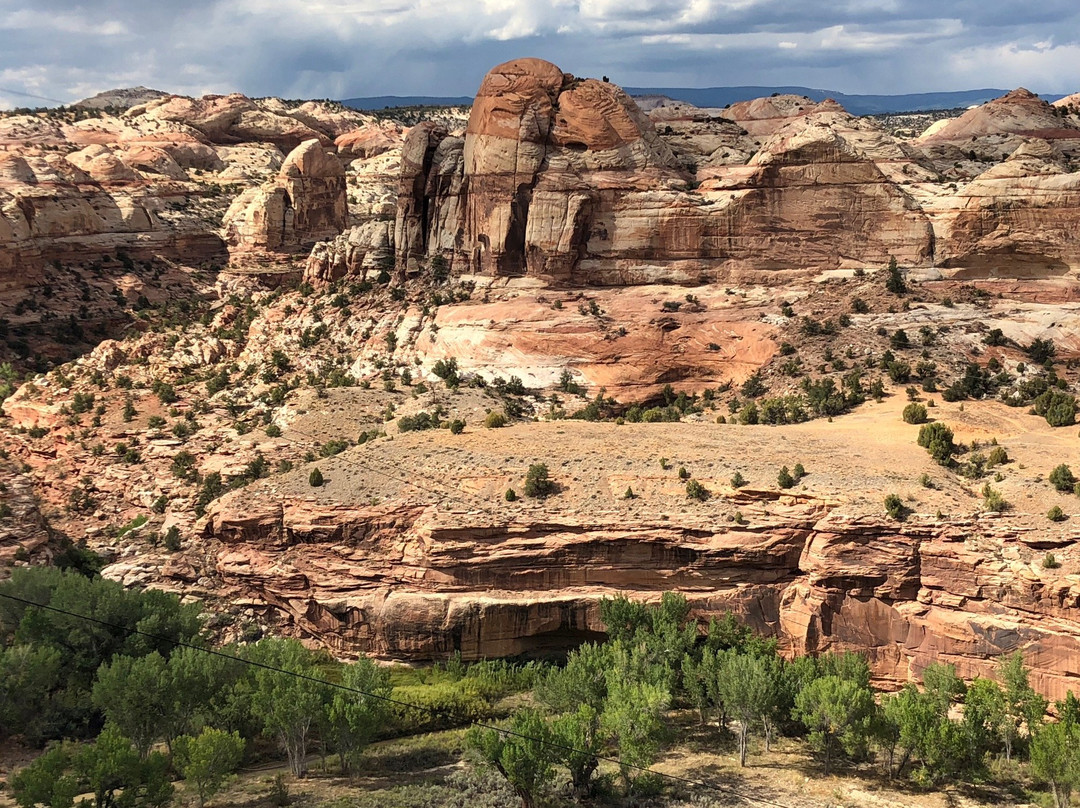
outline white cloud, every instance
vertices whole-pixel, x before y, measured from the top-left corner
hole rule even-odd
[[[0,87],[69,100],[113,87],[140,84],[186,93],[239,90],[253,95],[336,96],[395,94],[470,94],[491,65],[520,56],[536,54],[580,75],[610,75],[613,81],[634,86],[702,86],[728,84],[795,84],[855,92],[899,92],[1024,84],[1035,90],[1066,92],[1079,86],[1080,6],[1073,0],[1044,0],[1039,6],[1018,11],[1013,0],[840,0],[824,3],[801,0],[185,0],[184,4],[125,0],[1,0]],[[9,92],[3,99],[22,103]]]

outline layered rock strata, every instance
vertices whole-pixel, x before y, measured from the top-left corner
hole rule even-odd
[[[450,261],[455,271],[497,276],[534,276],[556,283],[612,285],[658,282],[781,281],[787,274],[881,265],[894,256],[902,265],[987,274],[1057,274],[1079,266],[1080,238],[1068,223],[1075,212],[1074,175],[1065,164],[1048,173],[1035,151],[1003,173],[981,176],[966,189],[946,186],[939,172],[943,160],[951,161],[960,136],[993,137],[997,148],[1012,143],[1006,155],[1035,136],[1068,146],[1080,129],[1027,91],[1016,91],[933,132],[914,145],[899,143],[873,124],[848,115],[834,102],[813,103],[793,96],[763,99],[696,116],[681,107],[655,110],[662,134],[618,87],[602,81],[578,79],[541,60],[523,59],[497,66],[483,79],[463,141],[436,124],[421,124],[405,139],[394,236],[399,277],[416,271],[437,255]]]
[[[758,631],[778,636],[785,652],[811,652],[849,648],[868,653],[878,679],[902,684],[934,661],[954,663],[962,676],[992,675],[996,656],[1023,647],[1038,689],[1059,699],[1080,680],[1080,585],[1076,578],[986,556],[979,546],[1025,538],[989,519],[899,525],[868,517],[831,516],[829,504],[811,498],[743,490],[734,495],[752,522],[745,526],[697,521],[685,514],[671,521],[592,520],[563,514],[532,519],[495,519],[418,504],[408,507],[349,506],[293,499],[252,501],[247,495],[222,502],[210,516],[205,535],[221,542],[215,565],[233,600],[269,605],[300,635],[314,637],[344,655],[363,652],[391,659],[437,660],[459,651],[465,659],[553,653],[602,634],[597,600],[619,592],[650,600],[669,590],[683,591],[702,620],[732,609]]]
[[[277,253],[295,252],[316,242],[339,235],[346,227],[348,214],[345,170],[336,156],[326,151],[316,138],[298,145],[286,158],[276,178],[260,187],[246,191],[236,198],[225,215],[223,229],[233,254],[258,252]]]

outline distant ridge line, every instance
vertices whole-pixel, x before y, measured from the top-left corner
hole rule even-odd
[[[835,99],[849,112],[856,115],[882,114],[951,109],[974,106],[1005,95],[1009,90],[990,88],[957,91],[897,94],[847,94],[835,91],[798,86],[733,86],[708,88],[638,87],[623,87],[633,97],[661,96],[703,107],[722,107],[735,103],[778,94],[792,94],[807,97],[817,102],[830,98]],[[341,103],[352,108],[365,111],[376,111],[388,108],[416,106],[471,106],[473,99],[469,96],[377,96],[344,99]],[[1065,96],[1060,94],[1039,94],[1045,101],[1052,102]]]

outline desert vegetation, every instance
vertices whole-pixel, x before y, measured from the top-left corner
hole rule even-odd
[[[600,603],[607,640],[582,645],[557,664],[457,661],[426,671],[377,667],[365,659],[343,664],[288,639],[254,639],[215,650],[205,643],[200,609],[153,590],[141,594],[78,572],[30,568],[0,585],[0,594],[57,607],[53,613],[6,598],[0,600],[1,730],[47,746],[40,756],[10,777],[13,797],[24,808],[69,806],[75,795],[91,790],[105,803],[125,794],[125,805],[162,807],[173,799],[175,778],[201,804],[214,796],[240,764],[282,750],[294,779],[312,775],[310,752],[322,759],[320,771],[349,776],[370,765],[369,744],[384,739],[471,725],[462,748],[479,778],[490,769],[523,806],[586,800],[615,805],[673,788],[653,767],[678,743],[670,729],[689,720],[720,749],[733,742],[739,767],[752,766],[777,743],[799,743],[823,774],[840,771],[923,788],[1014,780],[1023,788],[1042,787],[1062,807],[1077,784],[1080,704],[1073,695],[1056,705],[1054,721],[1046,718],[1048,703],[1033,690],[1020,653],[1001,657],[995,677],[964,683],[950,665],[933,663],[921,671],[921,680],[890,694],[874,691],[866,660],[854,653],[782,658],[775,639],[760,636],[729,615],[699,627],[683,597],[668,593],[652,606],[618,597]]]

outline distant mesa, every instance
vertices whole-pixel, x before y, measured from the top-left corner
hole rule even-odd
[[[71,106],[94,109],[113,109],[126,110],[132,107],[147,103],[158,98],[167,97],[169,93],[159,90],[140,86],[132,88],[121,88],[104,91],[76,102]]]

